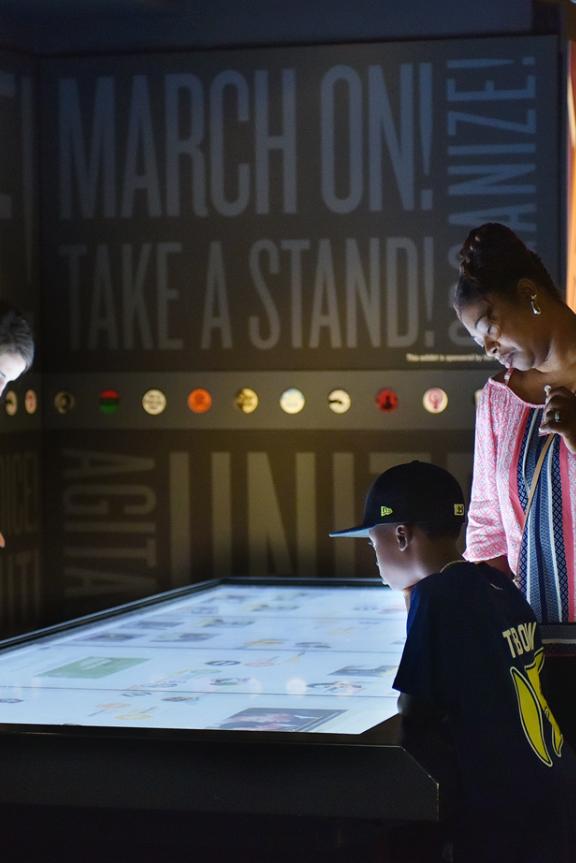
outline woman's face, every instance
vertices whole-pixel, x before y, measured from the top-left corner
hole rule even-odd
[[[7,385],[18,378],[26,370],[26,362],[19,354],[7,352],[0,352],[0,395],[3,393]]]
[[[488,295],[485,299],[469,305],[457,312],[459,319],[474,341],[484,350],[487,355],[493,357],[505,367],[524,371],[538,366],[545,360],[549,347],[536,322],[541,323],[541,319],[533,314],[528,300],[511,301],[494,294]]]

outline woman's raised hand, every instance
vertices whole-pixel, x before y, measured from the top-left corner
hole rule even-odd
[[[564,387],[553,387],[545,386],[546,396],[543,413],[543,419],[539,429],[543,434],[555,433],[562,436],[568,448],[572,453],[576,453],[576,394]]]

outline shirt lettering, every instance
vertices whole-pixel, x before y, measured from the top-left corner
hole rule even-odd
[[[536,627],[536,622],[520,623],[517,627],[512,627],[502,632],[502,636],[506,639],[512,658],[516,657],[534,650]]]

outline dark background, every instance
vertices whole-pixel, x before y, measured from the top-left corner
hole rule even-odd
[[[468,489],[472,465],[474,393],[494,368],[484,363],[455,322],[450,306],[457,250],[470,228],[486,220],[506,221],[537,249],[561,286],[566,276],[566,65],[573,13],[570,3],[346,3],[112,2],[0,2],[0,295],[18,303],[33,319],[39,346],[35,369],[13,388],[19,404],[14,416],[0,410],[0,524],[8,543],[0,558],[0,630],[6,634],[218,575],[367,576],[375,573],[366,544],[330,541],[327,531],[359,520],[364,492],[374,475],[395,462],[420,457],[448,466]],[[215,401],[211,412],[194,416],[186,406],[187,393],[196,386],[208,387]],[[308,400],[302,413],[289,417],[277,406],[281,391],[299,387]],[[449,408],[435,417],[422,409],[422,395],[432,385],[446,389]],[[141,395],[152,387],[167,393],[168,409],[156,418],[142,411]],[[259,392],[260,406],[254,414],[242,415],[233,398],[243,385]],[[327,407],[328,391],[344,387],[353,398],[350,412],[336,416]],[[382,386],[395,390],[399,407],[391,414],[378,411],[373,400]],[[98,396],[105,388],[118,390],[118,412],[103,415]],[[59,390],[74,395],[75,409],[61,416],[53,405]],[[40,412],[28,416],[22,402],[29,387],[40,393]]]

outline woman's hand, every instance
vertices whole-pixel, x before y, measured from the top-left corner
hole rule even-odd
[[[4,548],[6,544],[5,539],[2,533],[0,531],[0,548]]]
[[[540,426],[540,431],[547,434],[554,433],[561,435],[569,451],[576,454],[576,395],[565,387],[547,388],[547,395],[543,413],[543,420]]]

